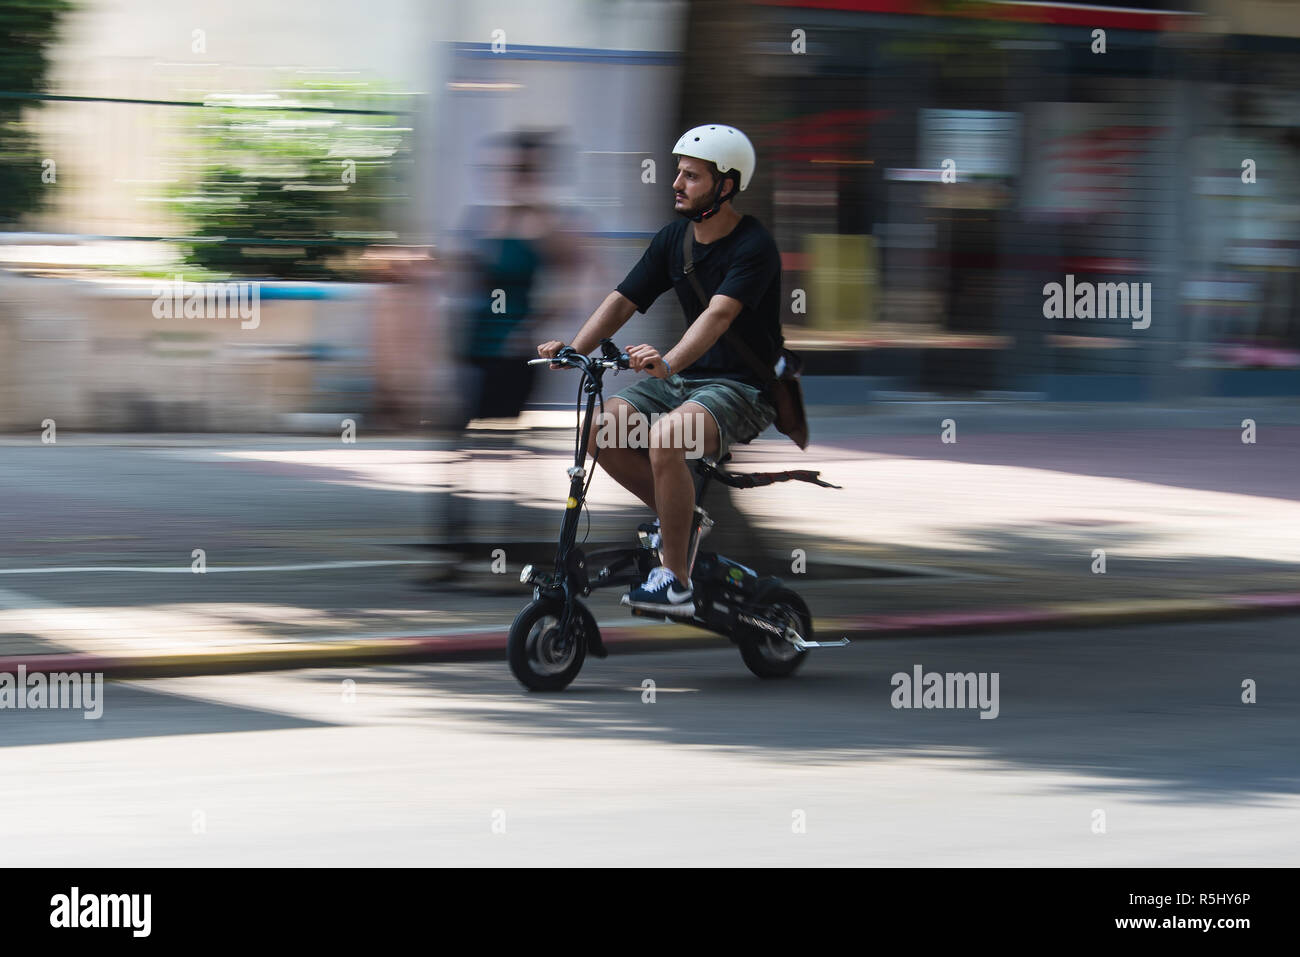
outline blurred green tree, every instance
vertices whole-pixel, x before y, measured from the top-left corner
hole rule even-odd
[[[190,244],[184,261],[211,271],[233,275],[307,279],[346,279],[351,273],[345,261],[349,241],[391,242],[398,235],[392,227],[402,206],[408,203],[409,129],[400,122],[408,101],[361,84],[314,81],[308,86],[258,98],[209,100],[217,104],[198,112],[194,126],[200,153],[193,167],[183,173],[172,203],[190,236],[214,240]],[[328,109],[322,112],[267,108],[267,104]],[[394,110],[393,114],[348,114],[347,109]]]
[[[70,0],[0,0],[0,92],[16,95],[12,98],[0,98],[0,225],[13,225],[25,214],[41,209],[48,194],[42,179],[42,159],[36,137],[22,121],[22,110],[40,105],[40,101],[22,98],[45,93],[50,62],[47,51],[55,41],[61,18],[74,7]]]

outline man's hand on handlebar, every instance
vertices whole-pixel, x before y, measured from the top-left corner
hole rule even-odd
[[[539,345],[537,349],[539,357],[544,358],[555,358],[563,349],[567,348],[564,343],[558,340],[552,340]],[[561,364],[555,363],[551,363],[549,369],[559,369],[564,367]]]
[[[666,379],[670,375],[662,357],[656,348],[647,344],[627,348],[626,352],[631,362],[631,368],[635,371],[642,371],[661,379]]]

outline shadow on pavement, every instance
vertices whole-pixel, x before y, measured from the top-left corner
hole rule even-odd
[[[327,723],[275,712],[223,704],[145,689],[136,685],[104,681],[101,717],[87,720],[82,709],[0,710],[0,747],[74,743],[193,734],[210,734],[320,727],[327,727]]]
[[[1089,792],[1115,791],[1159,801],[1261,804],[1300,792],[1300,761],[1294,748],[1294,730],[1300,717],[1300,678],[1285,636],[1294,633],[1297,618],[1267,622],[1205,623],[1086,632],[862,642],[843,650],[818,652],[792,681],[762,682],[750,675],[732,651],[591,659],[571,689],[559,694],[529,694],[515,683],[505,663],[378,669],[364,680],[427,687],[431,703],[410,716],[425,723],[447,714],[511,735],[600,739],[743,752],[798,764],[861,764],[864,792],[885,770],[877,762],[905,756],[1076,775]],[[927,671],[999,673],[999,717],[981,720],[977,710],[893,709],[891,675],[910,672],[916,663]],[[1242,680],[1258,682],[1258,704],[1242,703]],[[656,681],[656,702],[642,702],[644,679]]]

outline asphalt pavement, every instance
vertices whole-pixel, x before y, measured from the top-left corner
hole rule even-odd
[[[1300,705],[1294,638],[1300,618],[884,640],[813,652],[804,670],[786,682],[759,681],[727,649],[619,656],[592,663],[564,695],[533,695],[520,690],[501,661],[325,669],[107,683],[99,720],[69,710],[4,713],[0,833],[6,864],[36,866],[822,865],[965,866],[1293,866],[1300,849],[1300,770],[1293,741]],[[998,675],[996,719],[973,707],[895,708],[896,677],[923,671]],[[1243,701],[1246,681],[1254,682],[1254,702]]]

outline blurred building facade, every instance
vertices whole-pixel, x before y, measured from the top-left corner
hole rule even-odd
[[[291,99],[301,85],[371,81],[410,99],[414,168],[400,201],[389,204],[386,243],[432,245],[439,255],[454,245],[454,218],[467,204],[483,199],[475,147],[502,131],[528,126],[560,130],[572,152],[553,196],[582,211],[601,270],[580,298],[593,308],[652,233],[654,180],[643,182],[642,155],[670,136],[683,2],[568,0],[541,5],[510,1],[435,5],[388,0],[361,10],[351,3],[259,5],[238,1],[220,8],[206,3],[152,4],[130,10],[92,1],[68,16],[51,51],[50,100],[27,116],[59,170],[51,201],[0,254],[22,273],[0,283],[0,341],[9,345],[0,364],[0,390],[8,397],[0,427],[17,429],[50,416],[70,428],[280,429],[368,413],[378,394],[392,420],[417,421],[444,397],[437,364],[448,355],[443,282],[422,268],[389,269],[384,253],[370,260],[365,277],[380,284],[402,274],[404,288],[392,292],[338,283],[276,283],[261,275],[266,323],[243,331],[151,316],[152,283],[132,275],[171,279],[177,246],[157,239],[185,235],[188,227],[163,200],[179,166],[205,161],[189,132],[207,123],[201,104],[217,96],[250,104],[269,96]],[[567,338],[586,312],[556,326]],[[567,401],[568,382],[548,382]],[[91,276],[99,262],[112,263],[113,271]]]
[[[867,377],[872,384],[903,390],[1023,392],[1058,399],[1139,399],[1186,395],[1300,393],[1300,195],[1296,193],[1300,113],[1300,9],[1285,15],[1274,4],[1223,5],[1226,15],[1181,4],[924,4],[846,0],[788,3],[758,3],[748,62],[757,78],[752,94],[770,119],[758,131],[760,154],[771,158],[774,228],[786,260],[787,296],[808,295],[802,339],[813,355],[810,371]],[[1044,286],[1077,282],[1150,284],[1149,325],[1124,318],[1047,318]]]
[[[362,14],[346,3],[82,5],[53,51],[52,94],[196,102],[215,92],[262,95],[294,78],[368,77],[411,96],[411,167],[399,200],[390,204],[388,242],[454,249],[456,214],[486,197],[475,148],[494,134],[529,126],[557,131],[568,150],[551,197],[581,216],[595,267],[542,336],[568,339],[671,216],[669,148],[681,129],[711,119],[741,126],[758,146],[758,176],[740,200],[774,232],[783,255],[789,343],[808,355],[809,394],[814,401],[865,402],[884,392],[993,392],[1073,400],[1300,393],[1300,11],[1263,0],[1142,0],[1109,4],[929,3],[920,0],[520,0],[428,5],[386,0]],[[364,413],[379,380],[388,401],[405,389],[415,407],[439,388],[436,367],[451,332],[441,306],[444,286],[423,271],[402,295],[289,286],[268,296],[270,320],[256,330],[216,336],[149,316],[146,294],[99,297],[92,286],[59,291],[29,284],[0,304],[10,407],[23,422],[60,404],[46,392],[57,382],[90,384],[71,406],[74,422],[94,422],[121,383],[105,385],[98,355],[138,364],[118,376],[142,387],[214,383],[201,403],[221,407],[223,382],[257,381],[264,398],[239,427],[275,427],[285,411]],[[49,209],[26,229],[78,235],[166,236],[181,228],[157,199],[179,156],[195,155],[173,120],[183,109],[168,105],[96,101],[51,103],[32,117],[59,168],[59,189]],[[1043,288],[1069,282],[1149,285],[1148,319],[1047,317]],[[669,345],[682,332],[680,313],[671,295],[634,318],[619,340]],[[571,383],[563,376],[544,378],[542,403],[570,404]],[[45,377],[39,403],[12,397],[37,392],[25,370],[68,369],[61,379]],[[199,428],[220,420],[190,410],[181,419]],[[74,350],[79,360],[23,351]],[[291,385],[265,363],[296,371]]]

